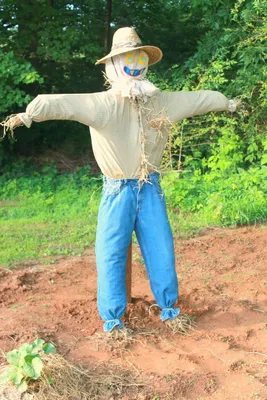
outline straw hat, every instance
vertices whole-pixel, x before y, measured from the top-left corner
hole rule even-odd
[[[121,54],[126,53],[130,51],[141,49],[147,53],[149,58],[148,66],[152,65],[160,61],[162,57],[162,51],[158,47],[152,46],[142,46],[142,43],[134,28],[128,27],[124,27],[126,28],[121,28],[117,30],[114,34],[113,39],[112,48],[109,54],[97,61],[96,64],[105,64],[106,60],[114,56]]]

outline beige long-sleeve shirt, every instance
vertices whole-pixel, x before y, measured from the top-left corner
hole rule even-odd
[[[189,117],[212,111],[219,111],[228,110],[229,100],[219,92],[213,91],[173,92],[159,92],[145,103],[142,112],[141,125],[138,116],[138,111],[128,98],[122,98],[111,91],[88,94],[78,94],[38,95],[28,106],[25,113],[18,114],[20,118],[27,127],[31,126],[32,121],[39,122],[50,120],[72,120],[77,121],[90,127],[93,151],[97,162],[103,174],[114,179],[127,178],[139,178],[142,153],[142,130],[145,138],[145,152],[149,170],[153,171],[159,168],[168,137],[169,123],[160,124],[156,121],[163,120],[173,123]]]

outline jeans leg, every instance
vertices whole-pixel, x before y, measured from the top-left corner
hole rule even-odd
[[[156,174],[150,183],[145,183],[140,192],[140,201],[135,228],[136,234],[145,263],[150,282],[150,286],[157,303],[162,308],[161,320],[173,319],[179,314],[180,310],[173,307],[178,297],[178,281],[175,266],[175,258],[173,238],[167,214],[165,200]]]
[[[127,303],[126,292],[126,272],[127,250],[130,243],[134,227],[136,212],[136,203],[131,188],[126,185],[117,185],[113,186],[111,182],[104,190],[99,210],[96,240],[96,259],[98,275],[98,308],[101,318],[105,321],[104,328],[105,331],[111,331],[115,326],[124,327],[120,319],[123,315],[125,311]]]

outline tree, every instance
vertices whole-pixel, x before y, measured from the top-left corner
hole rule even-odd
[[[183,162],[185,166],[189,164],[191,169],[195,168],[231,171],[249,167],[252,163],[267,164],[267,144],[266,140],[267,112],[267,46],[267,3],[256,0],[220,1],[211,0],[204,5],[200,0],[193,0],[193,12],[202,13],[203,22],[208,30],[199,42],[196,53],[185,62],[183,66],[171,69],[165,77],[170,79],[161,82],[157,76],[158,84],[177,90],[194,90],[205,89],[218,90],[224,93],[228,98],[239,97],[243,103],[239,114],[227,117],[224,113],[220,116],[210,114],[186,121],[179,125],[173,139],[173,154],[179,154],[181,146],[181,130],[183,130]],[[177,169],[177,157],[174,157],[174,165]]]
[[[101,67],[94,65],[95,61],[106,53],[107,39],[105,44],[105,25],[113,31],[119,27],[132,25],[136,27],[144,43],[157,45],[162,48],[164,55],[163,61],[153,68],[162,75],[173,63],[182,65],[196,49],[198,39],[202,37],[204,30],[199,13],[192,14],[192,8],[189,1],[169,1],[157,0],[149,2],[128,0],[124,2],[113,0],[113,9],[111,15],[111,1],[101,0],[0,0],[0,47],[3,54],[2,74],[1,84],[4,91],[8,91],[9,95],[0,108],[2,119],[8,114],[23,111],[30,99],[41,93],[55,93],[92,92],[104,90]],[[20,139],[8,149],[19,154],[29,155],[38,153],[47,148],[58,149],[62,147],[75,148],[75,153],[91,146],[87,128],[71,122],[48,122],[34,126],[30,131],[22,128],[19,133]],[[17,73],[23,74],[19,77],[14,73],[8,75],[7,63],[14,63],[18,66]]]

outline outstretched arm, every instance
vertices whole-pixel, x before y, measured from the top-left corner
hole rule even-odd
[[[237,103],[233,100],[229,100],[221,93],[216,91],[204,90],[199,91],[185,92],[164,92],[164,100],[166,105],[167,111],[169,118],[172,122],[176,122],[186,118],[195,116],[201,114],[207,113],[211,111],[225,111],[227,110],[233,112],[237,109]]]
[[[77,121],[88,126],[92,126],[96,128],[101,128],[105,124],[108,117],[108,108],[104,99],[105,92],[100,93],[86,94],[63,94],[39,95],[28,105],[25,112],[13,116],[2,124],[6,129],[10,129],[11,131],[18,126],[24,124],[29,128],[33,121],[40,122],[50,120],[70,120]]]

